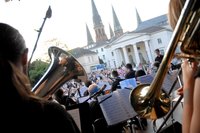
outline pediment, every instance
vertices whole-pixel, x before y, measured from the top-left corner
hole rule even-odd
[[[126,33],[124,34],[112,42],[112,44],[116,44],[124,42],[132,39],[140,37],[147,34],[143,33]]]

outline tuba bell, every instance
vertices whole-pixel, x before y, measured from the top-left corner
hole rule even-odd
[[[140,116],[145,118],[154,120],[160,118],[164,116],[169,112],[170,108],[170,103],[171,101],[169,97],[166,93],[162,91],[162,85],[166,74],[167,74],[171,61],[175,55],[175,51],[178,45],[181,47],[181,51],[185,54],[181,54],[177,57],[184,58],[188,58],[192,60],[200,59],[200,51],[196,51],[197,47],[200,47],[199,44],[195,45],[190,43],[193,39],[194,35],[200,33],[197,33],[200,28],[200,1],[198,0],[186,0],[186,2],[179,18],[178,22],[174,31],[168,47],[158,70],[155,77],[151,84],[152,85],[147,84],[143,84],[139,85],[134,89],[131,91],[130,96],[130,102],[133,108],[138,114]]]
[[[87,75],[84,69],[80,63],[69,53],[57,47],[53,46],[48,49],[48,53],[50,57],[51,61],[51,62],[46,72],[45,73],[36,85],[33,87],[32,92],[34,92],[37,96],[42,97],[46,99],[49,99],[55,91],[56,92],[63,84],[72,79],[79,79],[84,82],[86,79],[87,81]]]

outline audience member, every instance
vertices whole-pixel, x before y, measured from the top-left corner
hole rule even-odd
[[[77,126],[72,118],[62,106],[54,102],[48,101],[43,99],[36,96],[31,92],[30,83],[25,73],[27,68],[27,60],[28,50],[26,47],[25,42],[22,36],[19,31],[9,25],[0,22],[0,41],[1,45],[0,54],[0,72],[1,106],[1,130],[7,132],[13,132],[13,127],[15,132],[20,132],[20,133],[32,131],[30,132],[53,132],[51,131],[63,132],[64,131],[72,133],[78,133],[80,132]]]

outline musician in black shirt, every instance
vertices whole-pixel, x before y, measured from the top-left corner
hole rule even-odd
[[[124,79],[122,79],[120,78],[118,72],[115,70],[112,71],[112,75],[114,79],[114,80],[111,87],[111,91],[115,91],[117,89],[121,89],[120,83],[118,83]]]
[[[127,65],[126,63],[126,72],[125,79],[135,78],[135,72],[132,67],[132,64],[128,63]]]
[[[161,63],[163,58],[163,56],[164,55],[160,54],[160,50],[158,49],[156,49],[155,52],[157,56],[156,55],[155,62],[157,62]]]

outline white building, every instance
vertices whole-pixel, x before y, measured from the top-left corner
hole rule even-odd
[[[164,54],[172,35],[172,31],[168,23],[167,15],[162,15],[142,22],[139,15],[136,9],[137,23],[137,27],[134,31],[130,32],[126,32],[124,33],[113,7],[112,7],[114,27],[114,33],[110,25],[110,40],[105,33],[104,26],[102,22],[99,14],[93,0],[91,0],[92,4],[93,17],[93,21],[96,38],[96,42],[93,41],[92,37],[87,25],[86,26],[87,33],[88,45],[83,48],[88,49],[97,53],[100,59],[102,59],[108,68],[114,68],[118,67],[127,63],[131,63],[137,67],[141,64],[144,65],[149,63],[153,63],[155,57],[154,50],[158,48]]]
[[[91,71],[91,67],[96,65],[99,64],[99,59],[97,53],[89,50],[87,49],[80,48],[77,48],[73,49],[69,51],[68,52],[72,54],[83,67],[85,69],[86,73],[90,73]]]

